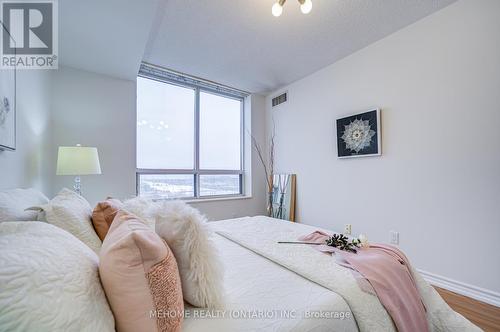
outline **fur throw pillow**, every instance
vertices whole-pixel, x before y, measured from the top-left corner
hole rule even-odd
[[[123,203],[122,209],[139,217],[153,230],[155,229],[155,217],[157,209],[157,203],[153,202],[152,200],[141,197],[137,197],[126,200]]]
[[[206,219],[198,210],[181,201],[167,201],[158,204],[156,216],[156,232],[166,241],[176,257],[180,273],[184,299],[194,306],[214,309],[222,307],[223,290],[222,283],[223,272],[215,247],[212,242]]]
[[[125,202],[124,209],[140,217],[148,223],[154,222],[156,233],[165,240],[176,258],[180,274],[184,300],[194,306],[212,309],[223,308],[223,289],[222,284],[223,274],[222,265],[219,260],[217,252],[211,238],[212,234],[208,227],[206,218],[196,209],[181,201],[171,201],[155,202],[142,198],[135,198]]]

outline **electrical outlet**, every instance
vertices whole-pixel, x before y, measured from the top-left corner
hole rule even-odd
[[[395,245],[399,245],[399,232],[395,231],[390,231],[390,243]]]
[[[352,225],[350,224],[345,224],[344,229],[344,234],[347,235],[351,235],[352,231]]]

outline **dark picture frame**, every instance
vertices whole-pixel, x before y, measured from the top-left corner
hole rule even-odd
[[[373,110],[344,117],[336,120],[336,126],[337,148],[338,158],[351,158],[356,157],[381,156],[381,137],[380,114],[380,109],[373,109]]]

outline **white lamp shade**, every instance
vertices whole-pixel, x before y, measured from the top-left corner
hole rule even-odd
[[[73,147],[59,147],[58,152],[57,168],[56,175],[86,175],[101,174],[101,170],[100,165],[97,148],[91,147],[71,146]]]

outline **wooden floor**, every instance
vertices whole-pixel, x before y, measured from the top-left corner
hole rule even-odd
[[[435,287],[438,292],[449,305],[452,309],[461,314],[483,330],[488,332],[491,331],[500,332],[500,308],[463,296],[441,288]]]

